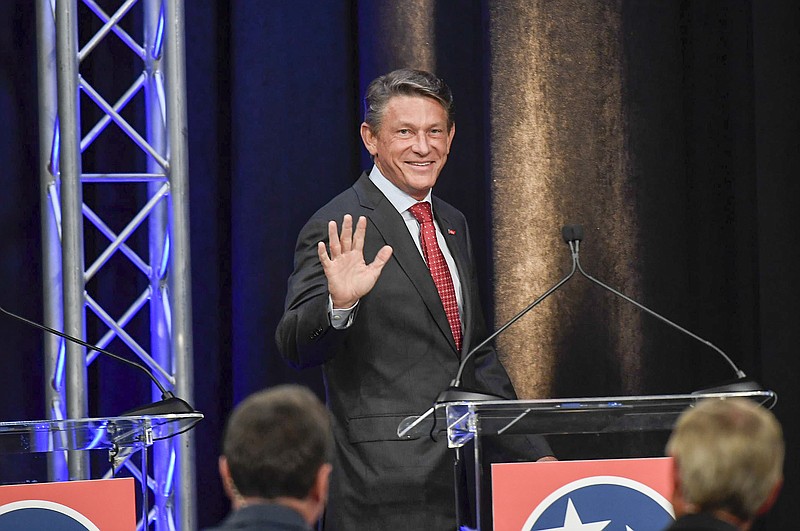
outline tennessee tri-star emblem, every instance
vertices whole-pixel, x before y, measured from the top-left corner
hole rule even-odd
[[[661,531],[675,519],[669,499],[673,493],[671,458],[646,458],[642,459],[597,460],[531,463],[514,463],[492,464],[494,531]]]

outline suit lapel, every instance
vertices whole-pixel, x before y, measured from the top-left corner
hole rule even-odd
[[[372,183],[365,172],[354,186],[362,206],[373,211],[370,216],[370,220],[385,242],[393,248],[393,257],[410,280],[419,294],[437,325],[445,336],[455,353],[455,345],[447,318],[439,295],[428,268],[418,250],[401,216],[394,207]]]

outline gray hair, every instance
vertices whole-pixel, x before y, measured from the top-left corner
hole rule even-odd
[[[726,400],[708,399],[685,411],[679,419],[667,445],[667,453],[675,459],[684,499],[701,511],[724,510],[744,520],[752,520],[781,478],[785,447],[780,424],[770,411],[747,399],[732,398]]]
[[[447,130],[450,130],[454,122],[453,115],[453,97],[450,89],[444,81],[427,71],[411,69],[398,69],[377,78],[370,83],[367,89],[364,102],[364,121],[374,133],[378,132],[381,126],[386,107],[390,99],[395,96],[411,96],[428,97],[433,99],[443,106],[448,118]]]

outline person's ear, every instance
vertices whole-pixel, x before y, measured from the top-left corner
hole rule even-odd
[[[360,131],[361,137],[364,144],[369,153],[374,157],[377,153],[377,136],[366,122],[361,123]]]
[[[760,516],[768,512],[773,506],[777,499],[782,487],[783,483],[783,479],[782,478],[776,482],[769,495],[765,501],[757,511],[757,516]]]
[[[218,467],[224,490],[227,496],[232,503],[234,503],[241,497],[233,481],[230,471],[229,465],[225,456],[220,456],[218,462]]]
[[[317,471],[315,479],[311,489],[310,496],[316,501],[322,502],[323,506],[327,501],[329,486],[330,476],[332,469],[332,465],[328,463],[324,463]]]
[[[447,149],[447,153],[449,154],[452,143],[455,133],[455,123],[453,123],[450,128],[448,132]]]
[[[691,512],[689,505],[684,501],[680,478],[680,473],[677,461],[673,456],[672,461],[672,471],[671,469],[672,476],[673,492],[671,497],[671,501],[676,517],[679,517]]]
[[[315,521],[321,518],[327,504],[328,498],[330,474],[332,470],[332,465],[326,462],[317,470],[316,477],[308,496],[309,500],[312,504],[313,517],[311,521]]]

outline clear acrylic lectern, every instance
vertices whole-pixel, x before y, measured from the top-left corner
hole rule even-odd
[[[156,441],[173,437],[190,429],[204,417],[200,412],[189,413],[74,419],[0,422],[0,454],[7,457],[11,454],[50,454],[107,450],[112,469],[117,469],[121,463],[138,451],[141,461],[141,475],[138,479],[141,486],[141,516],[146,523],[148,509],[147,482],[142,480],[147,474],[147,449]],[[15,478],[14,483],[37,481],[41,478]],[[0,483],[9,483],[8,478],[0,477]]]
[[[398,436],[402,438],[428,436],[436,425],[446,427],[447,445],[458,453],[470,441],[474,455],[472,470],[467,472],[474,475],[474,493],[469,494],[473,514],[466,515],[469,526],[481,530],[491,529],[490,513],[485,505],[490,498],[487,494],[490,487],[489,467],[484,465],[484,437],[544,435],[568,435],[670,431],[680,413],[702,399],[724,399],[732,397],[750,398],[771,409],[777,397],[773,391],[742,391],[738,392],[702,393],[675,395],[580,398],[532,400],[472,401],[439,403],[420,416],[407,417],[398,427]],[[466,494],[457,491],[456,498],[462,499]],[[463,488],[457,484],[456,489]]]

